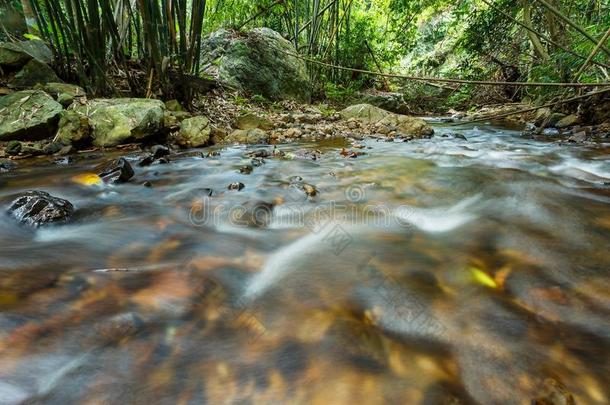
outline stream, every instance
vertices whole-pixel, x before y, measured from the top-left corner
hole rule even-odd
[[[574,397],[576,404],[608,404],[610,395],[610,144],[588,146],[524,138],[518,130],[499,126],[451,127],[436,121],[434,139],[397,143],[365,139],[355,148],[345,140],[277,146],[285,155],[254,159],[261,147],[207,148],[170,156],[170,163],[137,167],[143,152],[80,153],[70,165],[47,158],[18,161],[16,169],[0,174],[0,205],[3,211],[20,192],[39,189],[72,202],[76,211],[69,224],[30,229],[0,214],[0,404],[219,404],[387,404],[530,404],[533,399]],[[125,156],[137,172],[128,184],[83,186],[72,179],[114,156]],[[341,155],[342,147],[362,154],[355,159]],[[241,181],[243,190],[228,190],[228,184]],[[244,165],[253,165],[251,174],[239,173]]]

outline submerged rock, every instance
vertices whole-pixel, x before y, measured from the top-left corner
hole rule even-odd
[[[57,121],[62,110],[62,106],[54,100],[45,92],[37,90],[27,90],[13,93],[0,98],[0,141],[18,140],[43,139],[52,135],[55,131]]]
[[[134,176],[134,170],[128,161],[123,158],[118,158],[101,164],[96,167],[95,170],[98,175],[104,182],[113,184],[126,182]]]
[[[204,42],[202,49],[202,59],[212,63],[215,71],[207,73],[217,74],[220,81],[250,93],[260,95],[273,100],[290,99],[305,102],[309,102],[311,95],[310,85],[305,63],[300,59],[290,55],[297,53],[293,45],[278,33],[268,28],[257,28],[250,31],[243,33],[222,29],[211,34]]]
[[[248,202],[233,208],[230,218],[233,225],[252,227],[266,227],[271,221],[274,207],[273,203],[262,201],[248,201]]]
[[[170,149],[167,147],[163,145],[154,145],[151,149],[151,153],[154,158],[158,159],[162,157],[167,156],[170,154]]]
[[[162,101],[157,100],[138,98],[121,98],[117,99],[96,99],[85,103],[74,105],[62,115],[59,126],[58,138],[64,145],[86,140],[90,140],[95,146],[106,147],[115,146],[130,140],[141,140],[157,133],[163,128],[164,111],[165,107]]]
[[[245,186],[243,183],[239,182],[233,182],[235,183],[230,183],[227,188],[229,189],[227,190],[234,190],[241,191]]]
[[[8,210],[9,214],[20,222],[28,225],[37,227],[46,224],[60,222],[67,222],[72,216],[74,209],[73,205],[67,200],[55,197],[43,191],[28,191],[12,202]]]
[[[13,162],[6,160],[1,160],[0,158],[0,173],[3,173],[8,172],[14,169],[16,166]]]
[[[209,143],[210,139],[211,128],[209,124],[209,120],[203,116],[197,116],[199,117],[188,118],[182,121],[180,125],[180,131],[172,138],[179,146],[187,148],[192,148],[204,146]]]

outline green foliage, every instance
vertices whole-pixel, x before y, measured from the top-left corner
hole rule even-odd
[[[595,44],[547,10],[539,2],[507,0],[331,0],[68,0],[30,0],[39,23],[40,35],[52,45],[58,57],[58,65],[74,69],[81,83],[93,93],[112,93],[118,89],[114,77],[124,77],[133,94],[146,94],[151,71],[158,86],[167,97],[174,96],[176,84],[168,73],[172,71],[189,74],[199,74],[199,56],[202,36],[223,27],[247,29],[264,26],[272,28],[294,43],[299,52],[319,61],[359,69],[420,75],[511,81],[565,82],[574,80],[574,75],[594,48]],[[317,93],[336,102],[344,102],[352,97],[363,87],[384,85],[385,81],[366,75],[310,65],[310,75],[317,85]],[[561,12],[596,38],[601,38],[610,26],[610,3],[606,0],[553,0]],[[554,96],[555,92],[544,89],[519,90],[463,87],[447,95],[447,103],[457,105],[468,101],[493,102]],[[610,64],[610,58],[601,51],[579,78],[585,82],[605,81],[610,70],[601,66]],[[437,97],[430,86],[416,87],[414,92],[431,101]],[[131,74],[133,65],[146,68],[146,76]],[[531,33],[524,28],[526,9],[531,16]],[[22,2],[4,0],[18,9]],[[542,49],[536,47],[532,37],[539,39]]]

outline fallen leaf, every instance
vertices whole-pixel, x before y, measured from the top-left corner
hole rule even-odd
[[[91,173],[84,173],[86,174],[82,174],[72,177],[72,181],[80,185],[85,186],[99,186],[103,185],[103,181],[102,180],[98,175]]]
[[[474,280],[478,283],[482,285],[491,288],[495,288],[499,287],[495,280],[483,271],[479,269],[474,267],[470,267],[469,270]]]

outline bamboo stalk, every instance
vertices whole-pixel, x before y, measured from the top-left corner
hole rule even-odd
[[[608,30],[591,53],[587,59],[583,64],[575,75],[574,80],[576,82],[578,82],[581,75],[587,67],[591,61],[599,51],[603,45],[610,37],[610,29],[608,29]]]
[[[543,5],[554,14],[566,23],[575,29],[593,43],[597,45],[597,40],[593,37],[585,30],[577,24],[571,19],[566,16],[559,10],[547,1],[545,0],[533,0],[537,1]],[[610,51],[602,45],[601,49],[608,55],[610,56]]]
[[[569,49],[558,43],[542,33],[528,26],[522,22],[516,19],[509,14],[504,11],[496,6],[488,0],[480,0],[484,3],[506,17],[526,30],[535,34],[550,44],[580,59],[584,60],[588,59],[586,57],[575,52]],[[610,68],[610,66],[602,63],[593,61],[592,63],[605,68]]]

